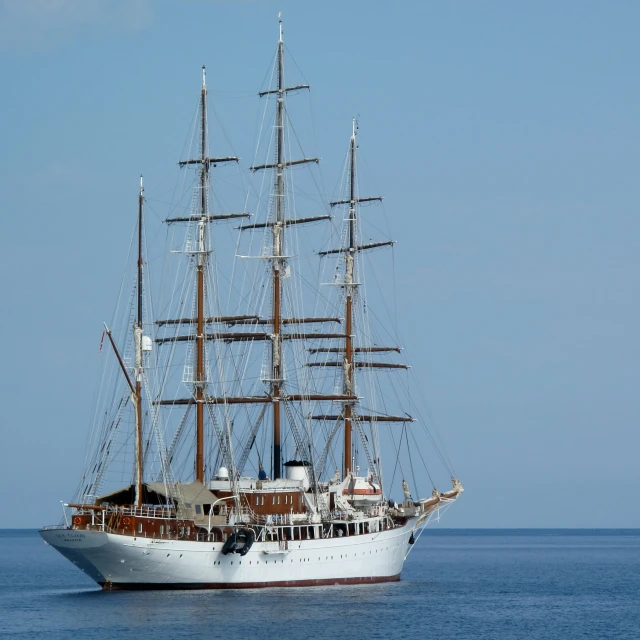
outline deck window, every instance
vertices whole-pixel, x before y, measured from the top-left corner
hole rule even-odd
[[[196,504],[195,507],[195,513],[198,515],[202,515],[202,507],[200,504]]]

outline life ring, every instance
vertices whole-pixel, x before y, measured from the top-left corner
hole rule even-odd
[[[73,518],[73,523],[77,525],[81,524],[81,518],[77,516]]]
[[[128,517],[124,517],[122,521],[122,522],[124,525],[128,525],[130,523],[130,519]]]

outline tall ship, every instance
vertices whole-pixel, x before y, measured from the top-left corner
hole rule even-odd
[[[379,295],[366,295],[367,256],[393,248],[393,240],[366,236],[361,208],[380,206],[381,196],[360,194],[358,183],[358,126],[352,121],[342,181],[333,202],[310,197],[300,171],[317,168],[318,159],[297,153],[299,136],[287,104],[296,94],[308,91],[310,84],[285,82],[285,50],[281,20],[272,70],[259,96],[266,103],[248,189],[257,209],[250,215],[246,203],[231,213],[218,192],[216,172],[240,168],[238,157],[211,152],[208,91],[204,66],[190,149],[179,165],[184,179],[165,219],[167,252],[151,251],[147,210],[162,201],[146,195],[141,177],[135,229],[129,249],[133,286],[123,285],[114,317],[103,333],[104,365],[84,472],[73,500],[64,505],[62,522],[39,531],[44,540],[105,589],[186,589],[284,587],[399,581],[404,563],[425,527],[464,492],[420,407],[420,392],[394,332],[385,330],[374,303],[389,305],[393,299],[388,279],[381,280]],[[431,481],[430,457],[439,461],[453,485],[440,492]],[[426,496],[418,497],[416,475],[431,482]],[[321,243],[310,251],[304,243]]]

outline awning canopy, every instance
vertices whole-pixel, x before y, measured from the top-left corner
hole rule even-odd
[[[142,504],[151,505],[165,505],[170,504],[176,506],[180,503],[195,504],[211,504],[216,501],[217,497],[200,482],[195,482],[183,484],[168,485],[152,482],[143,484]],[[130,485],[98,497],[96,501],[98,505],[106,503],[114,505],[132,505],[135,501],[135,485]]]

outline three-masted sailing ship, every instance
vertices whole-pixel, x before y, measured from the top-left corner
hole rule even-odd
[[[320,214],[299,217],[291,193],[293,171],[319,159],[289,156],[287,97],[310,88],[308,84],[285,85],[284,48],[281,20],[271,86],[258,94],[275,105],[269,157],[250,168],[253,174],[265,176],[264,217],[215,211],[212,205],[212,171],[238,161],[238,157],[209,154],[208,96],[204,66],[198,109],[195,153],[178,164],[184,169],[195,168],[190,207],[167,218],[171,243],[182,237],[177,259],[185,265],[167,297],[154,305],[147,301],[149,276],[145,256],[144,214],[147,201],[141,177],[135,240],[135,280],[120,334],[105,325],[112,368],[102,381],[107,390],[96,413],[93,448],[74,501],[65,505],[63,523],[42,529],[41,537],[105,589],[233,588],[368,583],[398,580],[407,555],[426,524],[461,495],[463,486],[453,477],[451,489],[442,493],[435,489],[425,498],[412,498],[405,469],[400,503],[389,498],[390,483],[384,481],[379,429],[395,429],[393,465],[395,479],[401,445],[417,450],[419,443],[412,430],[422,422],[411,414],[390,414],[385,394],[393,385],[375,378],[406,373],[408,365],[392,361],[401,348],[374,341],[363,289],[363,254],[394,244],[389,240],[365,240],[361,234],[360,207],[382,199],[359,195],[357,175],[357,124],[353,123],[348,149],[343,193]],[[307,225],[337,223],[338,232],[328,236],[335,244],[321,248],[313,258],[331,264],[333,281],[313,284],[309,293],[296,265],[294,231]],[[225,309],[220,285],[221,253],[212,249],[216,224],[239,219],[238,237],[248,238],[248,256],[239,255],[241,240],[234,249],[234,260],[257,266],[251,278],[244,267],[235,269],[227,289],[240,293],[232,313]],[[331,291],[330,314],[305,316],[302,301],[316,296],[322,283]],[[110,491],[104,491],[109,480],[122,483]],[[253,475],[244,472],[250,463]]]

